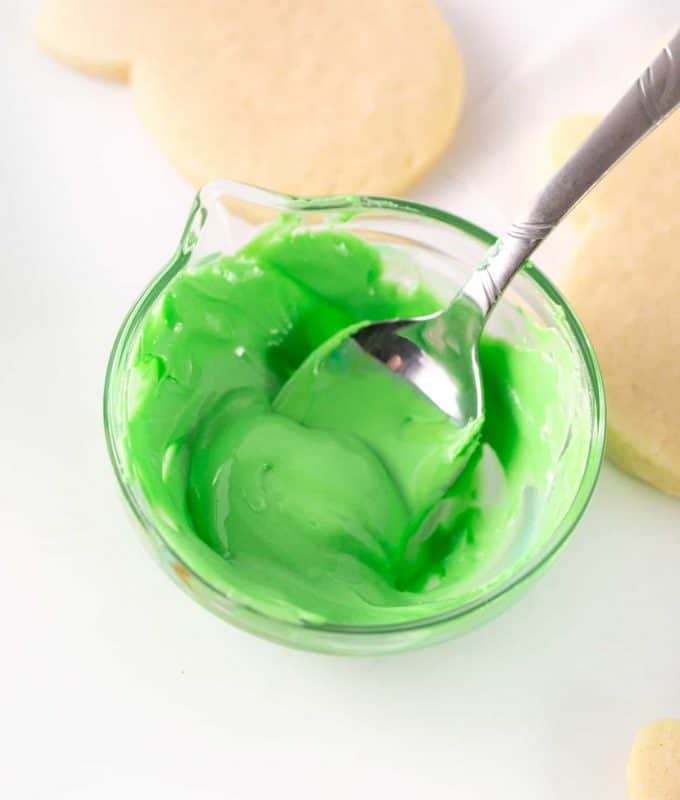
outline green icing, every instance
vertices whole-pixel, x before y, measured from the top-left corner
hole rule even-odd
[[[131,367],[126,438],[128,467],[172,547],[187,565],[222,592],[261,611],[285,618],[353,624],[407,621],[444,610],[521,563],[565,510],[570,492],[550,490],[568,437],[579,436],[583,446],[570,446],[567,468],[578,474],[587,441],[574,413],[565,413],[564,393],[575,396],[575,358],[555,331],[532,329],[531,340],[517,346],[486,336],[479,348],[487,411],[483,428],[463,431],[415,389],[360,351],[349,335],[362,321],[428,314],[440,305],[422,286],[409,290],[385,278],[380,251],[348,233],[296,231],[292,221],[272,226],[235,256],[213,255],[173,278],[144,322]],[[527,530],[532,541],[516,543]]]

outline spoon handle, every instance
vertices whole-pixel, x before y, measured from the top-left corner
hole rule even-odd
[[[536,198],[529,210],[502,235],[483,263],[463,287],[462,293],[477,305],[485,316],[489,313],[509,282],[531,254],[570,210],[609,170],[614,164],[670,114],[680,103],[680,30],[577,150],[552,178]]]

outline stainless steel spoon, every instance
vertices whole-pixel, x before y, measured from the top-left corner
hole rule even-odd
[[[366,351],[413,384],[462,426],[473,426],[483,416],[483,398],[478,357],[478,344],[484,326],[497,301],[525,261],[578,201],[601,179],[614,164],[651,131],[680,104],[680,35],[680,30],[636,82],[618,102],[576,152],[561,168],[538,195],[528,212],[502,235],[447,309],[428,318],[392,320],[368,325],[355,334],[354,339]]]

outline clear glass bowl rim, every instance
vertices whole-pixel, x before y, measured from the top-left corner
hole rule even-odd
[[[140,507],[124,475],[124,462],[112,428],[112,382],[131,337],[135,336],[150,307],[172,279],[186,264],[196,241],[195,222],[201,227],[211,205],[218,199],[225,196],[241,202],[263,206],[283,212],[336,212],[353,216],[364,211],[391,211],[418,218],[422,217],[445,224],[485,245],[491,246],[498,238],[485,229],[460,216],[415,201],[386,197],[362,195],[341,195],[310,197],[293,196],[229,180],[219,180],[205,185],[197,194],[177,249],[169,261],[143,290],[126,315],[114,341],[106,370],[103,410],[105,435],[110,459],[119,485],[128,505],[146,533],[158,538],[173,558],[212,593],[220,596],[230,604],[261,618],[264,624],[275,625],[281,636],[286,627],[292,631],[301,628],[323,634],[391,634],[427,628],[461,619],[490,604],[527,582],[547,564],[566,542],[581,518],[594,491],[604,458],[606,431],[606,406],[603,380],[593,348],[582,326],[568,302],[551,281],[529,260],[522,270],[564,314],[564,320],[575,339],[590,382],[593,411],[593,424],[583,476],[569,508],[548,541],[521,569],[478,597],[439,614],[399,623],[362,625],[348,625],[302,621],[295,623],[263,613],[229,597],[208,582],[182,559]]]

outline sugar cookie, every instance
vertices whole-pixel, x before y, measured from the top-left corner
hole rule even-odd
[[[462,94],[461,63],[447,26],[430,0],[297,0],[293,3],[273,3],[269,0],[200,1],[186,24],[165,26],[155,41],[134,60],[132,80],[136,106],[142,119],[170,160],[196,184],[225,176],[291,193],[316,194],[356,192],[397,194],[411,185],[441,154],[456,125]]]
[[[176,167],[198,185],[226,177],[296,194],[365,193],[396,194],[411,186],[440,157],[455,128],[461,106],[463,82],[460,57],[449,30],[432,0],[287,0],[195,0],[189,6],[176,0],[124,0],[102,4],[76,0],[47,0],[37,23],[37,37],[56,57],[89,71],[125,78],[130,73],[136,107],[144,124]]]
[[[127,79],[133,56],[153,26],[155,19],[160,13],[167,12],[172,4],[169,0],[86,0],[44,0],[34,23],[34,33],[41,46],[59,60],[85,72],[121,80]]]
[[[627,783],[630,800],[680,800],[680,720],[674,719],[657,720],[640,730],[632,747],[627,769]]]
[[[608,456],[621,468],[671,494],[680,495],[680,286],[680,259],[677,254],[680,237],[680,114],[673,115],[618,164],[573,214],[580,240],[563,276],[562,284],[592,340],[602,368],[608,400],[609,422]],[[565,120],[554,133],[552,150],[557,160],[564,160],[595,123],[594,117]]]

